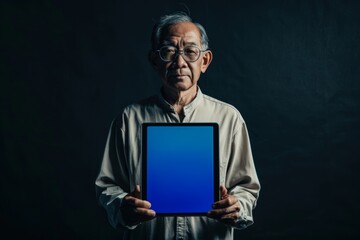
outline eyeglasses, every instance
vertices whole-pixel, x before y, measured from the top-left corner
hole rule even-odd
[[[198,60],[201,54],[201,52],[205,52],[207,50],[200,50],[200,48],[196,46],[187,46],[180,50],[173,46],[164,46],[157,50],[155,51],[159,52],[159,54],[160,58],[165,62],[169,62],[174,60],[178,55],[181,55],[186,62],[194,62]]]

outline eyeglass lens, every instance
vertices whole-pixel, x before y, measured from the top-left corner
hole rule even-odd
[[[183,50],[178,50],[177,48],[170,46],[163,46],[159,51],[161,59],[165,61],[171,61],[179,54],[181,54],[184,59],[184,60],[192,62],[192,61],[196,61],[199,57],[201,52],[199,48],[194,46],[188,46],[182,49]]]

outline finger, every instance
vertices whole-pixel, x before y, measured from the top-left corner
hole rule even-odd
[[[144,208],[149,209],[151,206],[150,202],[146,201],[147,200],[142,200],[138,198],[131,196],[126,196],[124,199],[124,205],[129,205],[140,208]]]
[[[123,214],[125,223],[130,226],[136,225],[142,222],[150,220],[156,217],[156,215],[155,211],[149,209],[141,208],[123,208]]]
[[[150,218],[154,218],[156,215],[155,211],[150,209],[142,208],[135,208],[134,211],[138,214],[140,218],[146,218],[146,219]]]
[[[150,208],[151,206],[150,202],[129,196],[125,198],[124,205],[129,205],[135,207],[146,208]]]
[[[223,216],[219,219],[218,220],[223,222],[225,223],[232,224],[236,224],[238,221],[240,217],[240,214],[238,213],[235,213],[226,215]]]
[[[140,187],[139,185],[136,185],[135,189],[131,194],[132,196],[137,198],[141,198],[141,194]]]
[[[235,214],[239,213],[240,209],[240,205],[239,204],[235,204],[227,208],[214,209],[214,210],[209,211],[208,215],[211,217],[216,218],[221,218],[230,214]]]
[[[228,192],[224,185],[221,185],[220,188],[220,193],[221,199],[223,199],[227,197],[227,194]]]
[[[134,215],[134,222],[138,223],[150,220],[156,217],[156,215],[155,211],[143,208],[135,208],[134,211],[136,215]]]
[[[240,216],[241,215],[237,212],[232,213],[228,214],[227,214],[220,217],[221,220],[225,220],[232,221],[237,220]]]
[[[148,221],[153,219],[156,217],[140,217],[137,222],[138,225],[139,223]]]
[[[237,197],[236,197],[232,195],[228,195],[228,197],[219,201],[215,202],[212,207],[215,209],[220,208],[226,208],[235,204],[238,204],[238,200]]]

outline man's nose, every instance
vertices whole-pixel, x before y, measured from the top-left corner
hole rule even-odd
[[[187,62],[185,61],[181,52],[177,52],[179,53],[176,55],[174,60],[173,61],[173,65],[175,65],[180,68],[186,66],[187,64]]]

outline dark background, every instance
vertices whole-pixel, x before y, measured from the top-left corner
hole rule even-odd
[[[1,80],[0,211],[1,234],[24,235],[29,239],[116,239],[117,233],[108,223],[104,212],[95,201],[94,181],[98,172],[111,120],[117,115],[124,105],[158,92],[160,81],[147,61],[150,32],[155,19],[164,14],[180,10],[189,11],[194,20],[203,24],[207,30],[215,59],[199,83],[204,93],[232,104],[240,110],[248,126],[255,161],[262,187],[258,205],[254,211],[255,224],[247,229],[236,233],[236,239],[356,239],[360,237],[359,224],[358,163],[359,159],[360,87],[360,1],[354,1],[216,1],[81,1],[2,1],[0,5],[1,49],[0,76]]]

